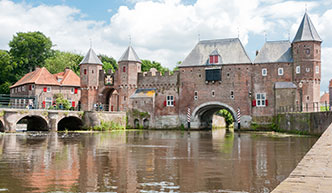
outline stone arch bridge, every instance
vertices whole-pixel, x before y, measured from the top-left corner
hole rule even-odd
[[[38,109],[34,110],[24,109],[2,109],[0,112],[0,131],[5,132],[15,132],[18,128],[18,124],[24,120],[23,123],[27,124],[27,131],[55,131],[68,129],[69,130],[73,130],[78,129],[83,127],[91,127],[100,125],[101,122],[107,122],[107,121],[115,123],[120,127],[125,127],[125,113],[119,112],[114,113],[110,112],[98,112],[70,111],[48,110],[44,110]]]

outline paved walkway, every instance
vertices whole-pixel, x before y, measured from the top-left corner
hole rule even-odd
[[[332,123],[329,127],[300,162],[297,167],[293,170],[289,177],[282,182],[272,193],[316,193],[314,192],[331,193],[332,191]]]

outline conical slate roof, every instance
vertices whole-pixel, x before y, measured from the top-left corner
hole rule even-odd
[[[130,46],[129,46],[124,53],[120,58],[118,62],[128,61],[139,62],[141,63],[141,61],[137,55],[134,49]]]
[[[84,58],[81,62],[80,64],[98,64],[103,65],[99,58],[97,56],[92,48],[90,48],[88,52]]]
[[[299,28],[293,41],[293,42],[308,41],[317,41],[321,42],[322,41],[317,32],[309,17],[307,13],[305,13]]]

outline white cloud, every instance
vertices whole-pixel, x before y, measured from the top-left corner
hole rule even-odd
[[[131,3],[135,6],[131,9],[126,6],[121,6],[118,10],[108,9],[114,14],[110,19],[110,23],[85,19],[84,14],[80,10],[66,6],[50,6],[44,5],[34,6],[24,3],[17,3],[7,0],[0,0],[0,49],[8,49],[8,43],[16,32],[40,31],[51,38],[57,49],[77,52],[83,54],[88,50],[91,38],[93,46],[97,53],[103,53],[114,57],[118,59],[129,43],[129,36],[131,36],[133,44],[140,58],[159,61],[168,67],[173,68],[177,61],[183,60],[197,42],[199,33],[201,39],[228,38],[238,36],[238,31],[243,44],[258,44],[249,38],[249,33],[263,38],[265,30],[272,39],[287,39],[289,31],[293,39],[302,18],[306,3],[311,18],[323,40],[322,59],[322,91],[327,84],[329,78],[328,67],[332,66],[331,58],[332,52],[332,39],[329,35],[332,27],[332,8],[328,9],[332,4],[324,1],[306,1],[268,0],[236,0],[232,1],[226,0],[199,0],[191,5],[180,0],[126,0],[127,3]],[[320,7],[324,2],[324,14]],[[264,45],[255,45],[256,50]],[[247,50],[248,54],[255,50]]]

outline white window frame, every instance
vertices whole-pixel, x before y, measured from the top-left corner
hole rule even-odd
[[[310,68],[306,68],[306,72],[310,72]]]
[[[266,93],[256,93],[256,106],[259,107],[265,107],[266,105]]]
[[[25,86],[22,86],[22,91],[25,92]]]
[[[169,108],[169,106],[174,106],[174,96],[172,95],[167,95],[166,98],[166,104]]]
[[[75,90],[74,88],[71,88],[71,94],[74,94]]]
[[[52,91],[51,87],[47,87],[47,92],[51,92]]]
[[[300,74],[301,73],[301,69],[300,66],[296,66],[296,74]]]
[[[314,68],[316,68],[316,74],[320,73],[319,72],[319,66],[318,65]]]
[[[194,94],[194,100],[198,100],[198,91],[195,91]]]
[[[262,76],[267,76],[267,68],[263,68],[262,71]]]
[[[283,76],[284,74],[284,69],[282,68],[278,68],[278,74],[279,76]]]
[[[215,90],[212,90],[211,94],[213,98],[214,96],[215,98]]]
[[[46,97],[45,100],[45,108],[47,109],[51,107],[52,105],[53,100],[52,97]]]

